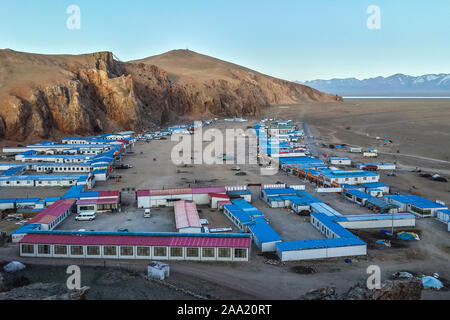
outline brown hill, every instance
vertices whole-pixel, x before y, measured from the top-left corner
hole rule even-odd
[[[45,55],[17,52],[10,50],[0,50],[0,138],[18,141],[27,141],[71,134],[83,135],[125,129],[137,130],[181,117],[192,117],[258,115],[260,108],[273,104],[292,104],[307,101],[335,101],[341,98],[331,95],[327,95],[305,86],[267,76],[240,66],[185,50],[172,51],[165,54],[133,62],[122,62],[115,60],[109,51],[82,55]]]
[[[192,104],[190,109],[191,113],[201,115],[207,113],[232,116],[247,115],[258,115],[260,107],[279,104],[295,104],[314,101],[334,101],[342,99],[333,95],[328,95],[306,86],[268,76],[241,66],[188,50],[175,50],[162,54],[133,62],[149,65],[155,65],[168,72],[168,79],[174,83],[186,89],[187,93]]]

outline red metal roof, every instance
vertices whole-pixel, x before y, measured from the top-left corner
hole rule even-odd
[[[191,202],[183,200],[174,202],[174,207],[176,227],[178,229],[193,227],[201,228],[201,225],[197,209],[195,202]]]
[[[105,245],[138,246],[165,246],[174,247],[178,246],[187,247],[233,247],[248,248],[251,244],[251,238],[223,237],[203,237],[173,236],[137,236],[132,235],[128,236],[122,235],[82,235],[40,234],[28,234],[19,242],[29,244],[40,244],[79,245]]]
[[[73,206],[76,201],[75,199],[62,199],[54,203],[45,209],[32,219],[25,224],[49,224],[52,222],[62,214],[68,210]]]
[[[232,204],[232,202],[230,201],[219,201],[216,203],[221,204]]]
[[[203,187],[199,188],[183,188],[167,189],[161,190],[163,189],[151,190],[137,190],[137,197],[148,196],[159,196],[170,195],[193,194],[205,194],[214,193],[218,194],[222,193],[226,193],[226,187]]]
[[[112,197],[119,197],[120,195],[120,191],[116,190],[113,190],[109,191],[99,191],[99,198]]]
[[[137,193],[137,197],[150,196],[150,190],[137,190],[136,195]]]
[[[195,194],[215,193],[226,193],[226,188],[224,187],[204,187],[200,188],[192,188],[192,193]]]
[[[230,199],[228,195],[224,194],[211,193],[208,195],[212,198],[215,198]]]
[[[119,200],[118,196],[114,198],[96,199],[81,199],[76,202],[77,205],[81,205],[98,204],[118,204]]]
[[[174,189],[156,190],[150,190],[149,193],[150,196],[157,196],[172,195],[191,194],[192,194],[192,189],[190,188],[182,188],[178,189]]]

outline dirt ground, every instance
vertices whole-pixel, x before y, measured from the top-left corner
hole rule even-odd
[[[390,279],[394,272],[407,270],[428,275],[438,272],[444,279],[450,279],[450,235],[443,224],[433,219],[418,219],[414,232],[420,233],[421,241],[396,243],[390,248],[376,246],[375,241],[385,238],[378,230],[355,230],[356,234],[369,243],[368,256],[352,258],[352,264],[346,263],[344,258],[271,264],[266,263],[269,258],[258,255],[257,248],[253,247],[249,263],[170,262],[173,277],[180,277],[180,282],[200,291],[204,287],[220,296],[236,299],[296,299],[310,290],[334,285],[341,294],[357,282],[367,280],[366,267],[376,264],[382,268],[382,280]],[[381,174],[381,180],[399,190],[406,192],[411,190],[430,199],[450,202],[450,184],[440,183],[425,179],[410,171],[411,167],[427,168],[441,172],[445,176],[446,170],[450,170],[448,140],[450,128],[447,124],[450,114],[450,101],[433,100],[383,101],[350,101],[343,103],[308,104],[284,108],[274,107],[267,110],[262,117],[273,116],[282,119],[293,119],[299,121],[307,121],[319,144],[319,152],[330,154],[330,149],[321,147],[320,143],[342,143],[372,147],[393,155],[385,154],[381,156],[382,161],[397,162],[402,168],[397,177],[391,177]],[[134,149],[134,154],[127,156],[124,162],[133,165],[132,169],[116,171],[123,177],[120,182],[110,181],[97,183],[95,190],[131,189],[226,185],[268,184],[280,181],[290,184],[305,184],[300,178],[279,173],[274,176],[261,176],[258,165],[239,165],[248,175],[236,177],[231,169],[234,165],[197,165],[178,167],[171,162],[170,153],[175,142],[161,140],[148,143],[138,142]],[[270,209],[258,199],[258,188],[252,188],[254,203],[270,220],[274,229],[286,240],[312,239],[321,237],[304,217],[294,215],[283,209]],[[311,185],[307,184],[307,191],[345,214],[362,214],[370,212],[332,194],[315,194]],[[134,192],[123,193],[124,208],[122,216],[130,215],[135,205]],[[450,299],[450,292],[445,290],[439,292],[426,290],[423,294],[423,299]],[[167,216],[158,218],[162,226],[173,229],[173,212],[169,209],[161,209],[161,215],[167,210]],[[6,248],[0,248],[0,257],[17,258],[17,248],[11,245]],[[127,219],[118,218],[111,226],[103,225],[100,218],[98,228],[127,227]],[[244,124],[220,123],[214,126],[221,129],[232,127],[244,128],[253,125],[252,121]],[[387,137],[394,142],[395,146],[380,146],[376,136]],[[225,226],[226,220],[213,220],[213,212],[205,212],[205,217],[216,225]],[[128,264],[144,271],[145,266],[131,260]],[[118,292],[118,297],[126,299],[132,296]],[[141,213],[136,210],[135,222],[140,221]],[[333,150],[333,154],[340,154]]]

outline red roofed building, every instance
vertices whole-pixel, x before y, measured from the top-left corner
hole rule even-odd
[[[27,224],[41,224],[40,230],[52,230],[69,216],[72,212],[73,207],[76,201],[75,199],[63,199],[54,203],[45,209],[32,219],[27,222]]]
[[[20,256],[27,257],[70,258],[82,259],[86,258],[101,259],[139,259],[217,261],[249,261],[252,237],[248,234],[199,234],[155,233],[125,233],[101,232],[39,231],[41,232],[30,232],[20,240]]]
[[[223,201],[230,201],[230,197],[226,194],[211,193],[209,194],[210,200],[210,204],[211,208],[217,209],[218,207],[218,202]]]
[[[201,187],[199,188],[182,188],[174,189],[152,190],[138,190],[136,193],[138,208],[147,208],[163,206],[173,206],[174,202],[182,200],[193,201],[199,205],[208,205],[210,202],[209,194],[213,193],[216,194],[226,194],[226,187]]]
[[[174,207],[176,228],[178,232],[185,233],[201,233],[201,229],[202,227],[200,221],[199,216],[195,202],[182,200],[174,203]]]

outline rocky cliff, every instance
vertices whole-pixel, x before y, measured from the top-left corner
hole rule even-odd
[[[260,109],[275,104],[295,104],[307,101],[337,101],[340,97],[325,94],[305,86],[263,75],[254,71],[219,60],[184,50],[172,51],[166,54],[134,62],[122,62],[115,60],[112,53],[104,52],[82,55],[43,55],[17,52],[10,50],[0,50],[0,138],[16,141],[27,141],[65,135],[86,135],[117,130],[139,130],[146,127],[168,122],[183,117],[234,116],[258,115]]]

